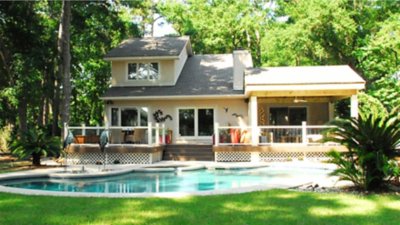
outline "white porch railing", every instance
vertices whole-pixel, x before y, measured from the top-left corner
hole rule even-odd
[[[247,126],[218,126],[218,124],[215,125],[214,146],[225,145],[261,145],[284,144],[311,144],[315,145],[322,144],[322,132],[326,129],[332,127],[324,125],[323,126],[307,125],[304,121],[301,126],[258,126],[256,131],[252,132],[252,128]],[[258,143],[253,143],[252,135],[258,135]]]
[[[99,143],[100,135],[102,131],[107,130],[109,131],[109,144],[128,144],[139,145],[156,146],[166,143],[166,137],[167,133],[165,128],[165,124],[161,124],[157,123],[153,125],[150,121],[147,126],[88,126],[84,125],[78,126],[65,126],[65,130],[64,133],[67,134],[70,130],[75,138],[75,143],[80,144],[92,144]]]

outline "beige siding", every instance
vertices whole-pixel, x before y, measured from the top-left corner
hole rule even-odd
[[[179,56],[179,60],[175,60],[174,63],[175,68],[174,85],[178,79],[181,72],[183,68],[188,57],[188,55],[186,49],[184,49]]]
[[[228,99],[220,100],[216,99],[214,100],[168,100],[162,101],[158,100],[136,101],[114,101],[112,105],[107,105],[106,109],[108,119],[110,116],[110,111],[112,107],[127,107],[131,106],[142,107],[149,107],[149,121],[154,123],[153,115],[152,114],[159,109],[163,111],[164,116],[168,114],[172,116],[173,120],[166,120],[166,128],[173,129],[173,143],[211,143],[212,141],[211,137],[187,138],[179,137],[178,122],[178,108],[214,108],[214,120],[219,123],[220,126],[226,126],[228,125],[237,126],[241,124],[247,125],[247,104],[244,99]],[[232,115],[234,113],[243,115],[243,120]],[[228,112],[225,112],[225,108],[227,108]]]

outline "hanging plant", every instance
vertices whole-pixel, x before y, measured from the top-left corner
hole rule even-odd
[[[156,111],[153,114],[154,119],[157,123],[161,123],[166,121],[166,119],[170,119],[172,122],[172,116],[168,114],[164,116],[163,117],[163,113],[160,109]]]

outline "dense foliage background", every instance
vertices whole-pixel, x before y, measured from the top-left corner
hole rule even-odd
[[[275,1],[253,0],[208,0],[162,1],[158,3],[150,0],[138,1],[71,2],[70,44],[71,48],[71,80],[72,88],[69,124],[85,123],[93,125],[102,123],[104,104],[99,98],[109,86],[110,76],[110,64],[102,59],[105,53],[124,39],[153,33],[153,26],[162,15],[174,26],[179,35],[190,35],[194,51],[198,54],[217,53],[228,53],[235,49],[241,48],[250,50],[256,66],[284,66],[348,64],[367,80],[366,101],[361,105],[368,108],[374,102],[380,102],[388,111],[400,104],[400,37],[400,1],[386,0],[375,1],[321,0],[279,0]],[[0,127],[13,127],[18,130],[22,123],[47,126],[54,136],[59,134],[61,125],[59,118],[62,111],[62,83],[59,74],[59,56],[57,52],[57,44],[62,5],[59,1],[38,1],[33,2],[0,2]]]

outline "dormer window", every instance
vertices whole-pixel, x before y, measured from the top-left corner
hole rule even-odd
[[[150,62],[152,63],[129,63],[128,66],[128,80],[158,80],[159,78],[159,64],[155,62]]]

